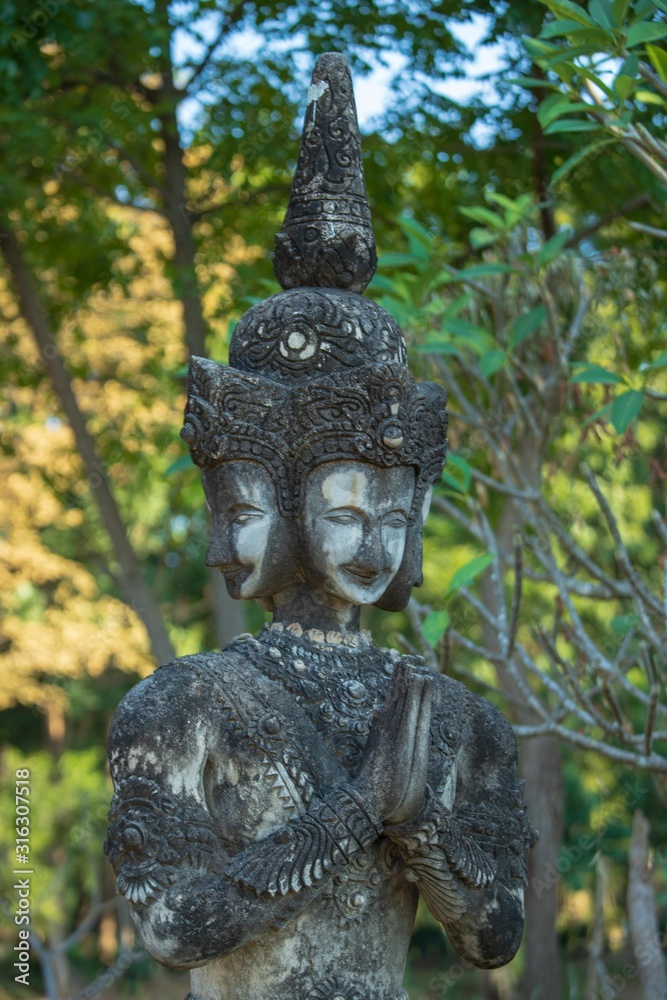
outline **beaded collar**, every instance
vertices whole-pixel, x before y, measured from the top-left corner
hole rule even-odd
[[[398,651],[373,647],[368,632],[356,633],[346,636],[314,629],[304,630],[298,625],[285,626],[265,625],[256,637],[246,634],[237,637],[232,645],[242,644],[252,648],[257,657],[254,662],[264,675],[278,682],[291,693],[313,721],[316,729],[344,766],[352,767],[358,762],[369,732],[374,710],[383,703],[389,680],[400,657]],[[354,644],[344,642],[345,638],[356,640]]]
[[[271,633],[271,641],[275,641],[281,633],[286,633],[288,637],[304,638],[326,648],[333,649],[339,645],[351,649],[360,649],[372,647],[372,636],[368,630],[362,630],[358,632],[349,632],[344,634],[339,631],[333,630],[323,631],[316,628],[305,629],[297,622],[285,625],[281,622],[273,622],[265,625],[262,631]]]

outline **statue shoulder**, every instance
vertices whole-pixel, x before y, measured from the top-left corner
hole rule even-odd
[[[476,764],[482,766],[490,760],[510,768],[515,767],[517,762],[517,742],[511,724],[502,712],[486,698],[471,691],[462,683],[445,675],[438,675],[438,697],[436,703],[436,714],[443,716],[459,729],[468,754],[472,755]]]
[[[182,739],[205,728],[208,720],[220,727],[220,711],[226,685],[234,689],[236,676],[248,671],[248,665],[236,653],[224,651],[220,653],[196,654],[178,658],[159,667],[154,673],[137,684],[122,699],[113,717],[109,739],[110,753],[121,746],[130,747],[143,744],[151,737],[158,743],[165,740]]]

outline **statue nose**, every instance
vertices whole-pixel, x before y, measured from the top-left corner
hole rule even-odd
[[[218,523],[214,522],[211,540],[207,550],[205,562],[207,566],[212,568],[219,567],[223,567],[232,563],[235,561],[229,533]]]
[[[358,554],[358,566],[371,572],[381,572],[391,567],[391,556],[384,542],[380,524],[367,525],[361,547]]]

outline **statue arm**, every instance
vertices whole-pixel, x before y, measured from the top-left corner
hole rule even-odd
[[[219,836],[206,806],[203,778],[208,752],[202,731],[179,706],[170,705],[169,718],[156,719],[155,708],[166,700],[141,699],[134,690],[121,706],[111,729],[109,754],[115,793],[110,812],[111,823],[105,848],[116,873],[119,892],[126,895],[137,929],[148,951],[164,965],[179,968],[195,967],[227,954],[273,927],[281,926],[308,906],[331,877],[380,836],[382,827],[369,816],[357,792],[343,784],[324,799],[313,798],[306,813],[265,838],[232,855]]]
[[[458,953],[477,967],[492,968],[508,963],[519,948],[523,929],[523,890],[525,883],[525,855],[537,836],[527,819],[522,800],[522,783],[516,779],[516,741],[509,722],[489,703],[479,698],[471,724],[470,740],[460,753],[457,791],[453,805],[450,809],[428,789],[424,807],[416,819],[397,827],[385,826],[385,833],[399,848],[408,868],[408,876],[416,882],[432,913],[442,923]]]

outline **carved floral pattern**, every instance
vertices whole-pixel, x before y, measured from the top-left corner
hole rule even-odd
[[[355,983],[346,977],[332,977],[323,980],[309,990],[303,1000],[408,1000],[408,994],[402,990],[389,996],[383,993],[381,997],[377,992],[359,983]]]
[[[230,365],[251,374],[274,375],[277,380],[297,384],[304,376],[312,377],[317,373],[325,375],[349,368],[393,362],[405,368],[407,360],[404,338],[396,322],[388,312],[372,300],[333,289],[324,290],[302,288],[276,295],[252,307],[239,322],[234,332],[230,349]]]
[[[399,657],[398,652],[360,646],[356,651],[336,645],[318,644],[287,630],[274,627],[263,629],[259,636],[259,644],[262,654],[257,663],[258,668],[269,677],[279,681],[307,711],[324,741],[346,768],[353,768],[359,761],[369,732],[374,708],[382,702],[389,678]]]
[[[348,931],[353,925],[360,924],[377,896],[384,877],[375,857],[369,852],[363,852],[353,859],[339,874],[334,877],[323,893],[323,899],[328,903],[333,916],[337,924]]]
[[[104,847],[116,874],[118,891],[135,905],[142,906],[154,899],[175,881],[183,865],[205,867],[211,873],[217,868],[215,856],[218,845],[209,816],[197,805],[174,799],[163,791],[155,780],[132,773],[117,783],[109,814],[110,825]]]
[[[228,865],[226,875],[230,880],[260,896],[285,896],[289,893],[297,893],[320,883],[337,869],[347,864],[378,838],[382,831],[366,814],[357,797],[350,788],[340,787],[325,800],[314,804],[310,812],[295,822],[280,829],[264,841],[245,850]]]
[[[262,463],[275,481],[279,507],[284,516],[294,516],[302,510],[305,481],[309,472],[321,462],[350,459],[367,461],[382,467],[413,466],[418,472],[411,517],[421,510],[425,490],[437,479],[445,463],[447,418],[446,392],[433,383],[416,383],[403,364],[392,361],[354,368],[326,376],[311,372],[315,377],[287,388],[284,384],[203,359],[192,358],[188,376],[188,400],[181,435],[188,445],[194,462],[204,469],[242,457]],[[368,349],[382,353],[382,343],[372,342]]]

